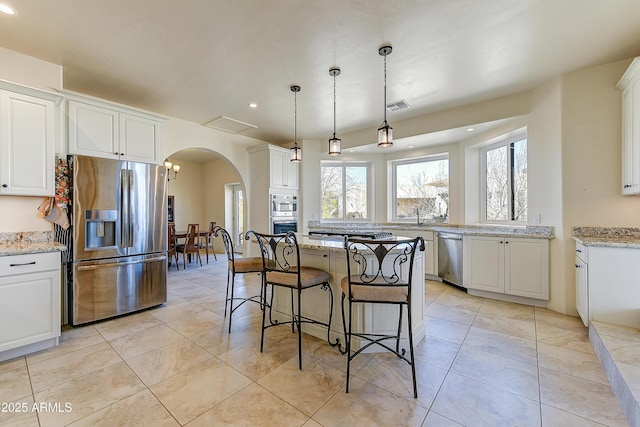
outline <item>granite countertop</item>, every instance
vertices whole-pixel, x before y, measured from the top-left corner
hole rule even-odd
[[[0,256],[20,255],[25,254],[67,251],[67,246],[54,241],[52,232],[0,232]]]
[[[627,228],[605,227],[573,227],[573,239],[586,246],[603,247],[614,247],[640,249],[640,228]]]
[[[321,250],[328,250],[332,252],[339,252],[344,253],[344,241],[342,238],[338,237],[333,238],[329,237],[320,237],[298,236],[297,238],[298,244],[300,249]]]
[[[412,223],[368,223],[364,224],[352,223],[331,223],[309,222],[309,229],[312,231],[325,230],[343,230],[346,232],[370,231],[375,232],[390,229],[420,231],[420,230],[451,233],[468,235],[518,237],[525,238],[554,239],[552,226],[522,226],[476,225],[436,223],[430,223],[419,225]]]

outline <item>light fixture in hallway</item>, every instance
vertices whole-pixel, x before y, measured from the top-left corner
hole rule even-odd
[[[173,180],[177,180],[177,175],[180,170],[180,165],[174,164],[170,161],[169,160],[165,160],[164,165],[166,167],[167,171],[167,181]],[[171,177],[170,173],[173,169],[173,177]]]

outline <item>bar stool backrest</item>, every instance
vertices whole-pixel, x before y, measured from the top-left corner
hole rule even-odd
[[[276,234],[265,234],[249,231],[246,235],[252,234],[259,244],[263,261],[263,268],[265,272],[275,271],[292,274],[299,274],[300,256],[299,247],[295,233],[290,231],[286,233]]]
[[[423,238],[419,236],[413,239],[394,239],[380,240],[353,238],[345,238],[345,247],[347,259],[347,276],[349,280],[349,288],[354,285],[377,287],[396,287],[403,286],[409,288],[409,296],[411,286],[415,253],[418,248],[423,251],[425,247]],[[408,274],[401,275],[402,265],[408,262]]]

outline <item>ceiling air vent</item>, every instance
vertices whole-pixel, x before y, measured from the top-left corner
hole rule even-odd
[[[386,107],[387,111],[392,112],[398,111],[404,109],[409,108],[410,106],[406,101],[402,100],[394,102],[393,102],[386,105]]]
[[[204,126],[223,131],[235,134],[242,132],[249,129],[253,129],[257,128],[257,126],[224,116],[221,116],[209,122],[204,124]]]

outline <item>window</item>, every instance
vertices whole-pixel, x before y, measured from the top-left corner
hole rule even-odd
[[[368,164],[355,164],[322,162],[321,169],[322,220],[360,220],[368,218]]]
[[[449,160],[445,154],[433,157],[392,162],[393,186],[393,211],[392,216],[394,220],[443,220],[448,218],[449,212]]]
[[[481,150],[482,169],[483,221],[488,222],[527,222],[527,139],[525,134],[518,137],[509,139],[487,147]]]

